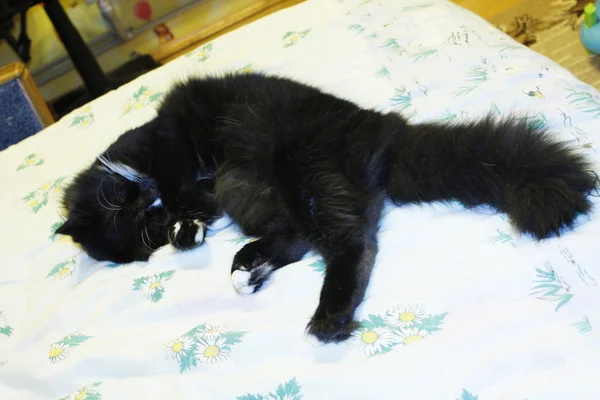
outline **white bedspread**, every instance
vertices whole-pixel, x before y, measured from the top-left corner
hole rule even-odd
[[[518,110],[534,124],[549,126],[600,164],[600,94],[552,62],[513,41],[473,15],[444,0],[310,0],[232,32],[83,107],[37,135],[0,153],[0,399],[331,399],[578,399],[600,399],[600,217],[582,218],[574,232],[540,243],[515,234],[503,216],[446,206],[390,208],[381,226],[381,249],[366,300],[357,315],[364,327],[347,343],[317,347],[305,340],[304,329],[317,304],[324,265],[316,254],[275,273],[269,285],[256,295],[239,297],[231,285],[229,272],[233,254],[249,241],[232,226],[208,238],[202,247],[188,253],[160,255],[154,261],[116,267],[93,261],[68,240],[51,234],[59,222],[57,201],[63,186],[123,131],[151,119],[163,92],[178,78],[227,70],[260,70],[292,77],[382,111],[397,110],[415,122],[431,120],[471,120],[491,110],[501,116]]]

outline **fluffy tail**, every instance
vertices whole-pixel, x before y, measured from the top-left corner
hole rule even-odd
[[[507,213],[512,222],[520,231],[532,234],[539,239],[560,233],[563,228],[571,228],[576,217],[591,211],[591,202],[587,197],[597,186],[597,176],[583,156],[568,148],[566,144],[552,140],[547,132],[535,128],[526,122],[513,119],[495,120],[489,117],[478,122],[452,125],[426,124],[409,126],[403,138],[397,158],[391,171],[388,191],[392,200],[398,203],[425,202],[457,200],[469,207],[486,204]]]

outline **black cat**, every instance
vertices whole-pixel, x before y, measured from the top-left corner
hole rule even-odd
[[[389,199],[398,204],[456,200],[469,207],[485,204],[507,213],[515,227],[541,240],[572,226],[576,217],[592,209],[587,196],[596,186],[596,176],[584,158],[549,137],[548,133],[514,119],[494,120],[490,118],[459,125],[409,124],[399,114],[374,112],[295,81],[256,74],[243,74],[214,78],[192,79],[171,89],[153,120],[124,134],[67,188],[63,199],[68,219],[56,233],[70,235],[94,258],[122,263],[147,259],[155,249],[168,243],[184,250],[202,244],[206,227],[226,214],[247,234],[261,238],[244,246],[234,257],[231,273],[234,285],[240,293],[255,293],[274,270],[300,260],[311,248],[319,252],[328,264],[317,310],[307,327],[321,342],[344,341],[357,326],[353,314],[363,298],[378,249],[377,233],[384,200]]]

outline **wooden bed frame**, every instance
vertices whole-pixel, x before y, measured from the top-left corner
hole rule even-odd
[[[41,122],[44,128],[54,123],[54,118],[28,69],[22,63],[14,62],[13,63],[0,67],[0,86],[15,79],[18,79],[26,95],[31,102],[35,111]]]
[[[237,10],[221,19],[213,22],[188,35],[174,40],[162,46],[151,54],[155,61],[164,64],[221,35],[231,31],[274,12],[303,2],[305,0],[257,0],[252,6]]]

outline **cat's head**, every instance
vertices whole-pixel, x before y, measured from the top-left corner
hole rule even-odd
[[[101,261],[110,261],[118,263],[126,263],[136,261],[147,261],[154,250],[167,244],[167,231],[168,215],[162,204],[159,192],[153,179],[126,164],[103,155],[99,157],[90,167],[80,173],[66,189],[63,198],[63,205],[66,215],[66,220],[62,226],[57,229],[55,233],[71,236],[74,242],[79,243],[92,258]]]

